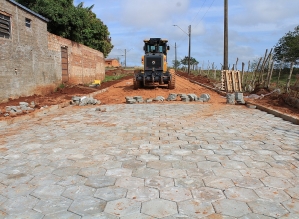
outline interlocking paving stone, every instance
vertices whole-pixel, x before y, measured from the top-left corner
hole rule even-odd
[[[62,194],[62,196],[63,196],[70,199],[74,200],[75,199],[81,198],[85,196],[93,196],[93,195],[96,191],[96,189],[94,188],[83,185],[79,185],[81,186],[71,186],[67,188],[66,189]]]
[[[100,176],[97,175],[89,177],[85,184],[87,186],[89,186],[95,188],[99,188],[109,186],[111,186],[115,184],[116,178],[108,176]]]
[[[251,202],[248,202],[249,207],[251,208],[254,213],[260,214],[268,216],[273,216],[271,217],[278,218],[290,212],[279,203],[267,200],[259,199]]]
[[[146,215],[141,213],[135,213],[137,214],[132,214],[125,216],[119,218],[123,219],[155,219],[155,218],[148,215]]]
[[[176,169],[192,169],[197,168],[197,166],[196,162],[184,161],[174,161],[176,162],[172,162],[172,167]],[[184,156],[183,160],[185,158]]]
[[[265,170],[269,175],[274,177],[285,178],[287,179],[295,176],[291,171],[279,168],[270,168]]]
[[[283,202],[283,206],[289,211],[292,213],[294,213],[299,214],[299,200],[295,199],[290,199],[290,200]]]
[[[262,178],[268,176],[268,173],[267,175],[266,171],[260,169],[254,168],[244,168],[239,170],[243,176],[251,177],[256,178]]]
[[[83,168],[79,171],[78,175],[85,177],[88,177],[94,175],[105,175],[106,171],[106,169],[96,166],[92,166],[94,167],[89,167]]]
[[[40,219],[45,218],[43,214],[40,213],[33,210],[26,210],[28,211],[24,211],[19,213],[12,213],[8,215],[5,214],[0,211],[0,218],[11,219],[20,219],[24,218],[28,219],[26,218],[35,219]],[[74,219],[76,219],[75,217]]]
[[[220,177],[214,176],[208,176],[210,177],[206,177],[203,179],[206,186],[209,187],[223,190],[226,189],[231,188],[229,187],[234,187],[235,185],[231,179],[227,178]]]
[[[145,180],[145,184],[146,186],[155,188],[160,189],[167,187],[171,187],[174,186],[174,180],[171,178],[169,178],[158,176],[154,177],[153,177]]]
[[[100,212],[102,213],[98,213],[91,215],[89,215],[81,217],[81,219],[119,219],[119,217],[109,214],[105,212]]]
[[[256,194],[262,199],[266,199],[274,201],[280,202],[280,203],[285,201],[291,198],[290,196],[281,189],[279,189],[268,187],[262,187],[255,190]]]
[[[232,179],[238,177],[242,177],[241,172],[240,174],[239,170],[230,169],[224,168],[212,168],[212,169],[216,176],[230,178]]]
[[[125,161],[122,163],[122,167],[124,168],[131,169],[136,169],[141,168],[146,166],[146,162],[137,160],[127,160],[129,161]]]
[[[256,193],[251,189],[242,188],[238,187],[233,187],[235,188],[230,188],[225,190],[224,193],[228,199],[232,199],[241,201],[246,202],[253,201],[257,199],[258,199],[258,197]]]
[[[172,167],[172,163],[167,161],[162,161],[158,160],[160,161],[151,161],[147,163],[147,167],[159,170],[164,169],[168,169]]]
[[[119,187],[111,186],[113,187],[105,187],[97,189],[94,195],[94,197],[102,199],[106,201],[112,201],[118,199],[124,198],[126,196],[127,190],[127,189]]]
[[[299,186],[291,188],[289,188],[284,191],[289,194],[292,198],[299,199]]]
[[[83,177],[79,175],[73,175],[75,176],[70,176],[62,177],[60,181],[56,183],[59,185],[64,186],[83,185],[84,185],[84,184],[87,180],[87,178],[85,177]]]
[[[132,189],[142,187],[144,186],[144,179],[139,178],[135,177],[121,177],[123,178],[118,178],[115,184],[116,186],[121,187],[128,189]]]
[[[38,203],[34,206],[33,210],[34,210],[41,213],[45,215],[48,214],[52,214],[60,212],[65,212],[69,208],[73,201],[67,198],[63,197],[57,197],[59,198],[55,198],[44,200],[39,200]]]
[[[141,212],[147,215],[152,216],[157,218],[161,218],[172,215],[178,213],[177,208],[177,204],[174,202],[166,200],[160,199],[155,199],[143,203],[142,206]]]
[[[186,177],[187,175],[186,170],[179,169],[173,168],[169,168],[171,169],[166,169],[160,170],[160,176],[162,176],[172,178],[179,178]]]
[[[35,177],[32,175],[21,173],[17,173],[15,174],[10,174],[5,176],[1,181],[4,185],[14,185],[23,184],[27,183]]]
[[[143,188],[131,189],[133,190],[128,190],[126,198],[131,199],[142,202],[148,201],[154,199],[158,199],[159,197],[159,191],[156,189],[148,187],[141,187]]]
[[[282,178],[272,177],[268,176],[270,177],[261,178],[260,180],[267,186],[280,189],[284,189],[288,188],[293,187],[292,184],[287,181],[287,180]]]
[[[258,214],[252,213],[245,215],[239,218],[242,219],[273,219],[273,217],[270,217]]]
[[[133,170],[132,176],[134,177],[141,178],[145,178],[143,179],[150,178],[155,176],[159,176],[159,170],[148,168],[144,168],[146,167],[142,168],[141,168]]]
[[[106,174],[104,175],[109,176],[118,177],[131,176],[132,172],[132,170],[131,169],[121,168],[114,168],[116,169],[111,169],[107,170]]]
[[[223,199],[225,200],[219,200],[215,202],[212,203],[216,211],[216,213],[222,214],[235,217],[240,217],[245,215],[249,213],[251,213],[251,211],[247,204],[244,202],[239,201],[235,200]]]
[[[58,169],[57,169],[51,173],[55,174],[53,175],[62,176],[69,176],[76,175],[80,170],[80,168],[74,167],[63,167]]]
[[[190,216],[188,217],[201,218],[207,216],[211,214],[215,213],[215,212],[211,203],[207,202],[203,202],[195,199],[191,200],[190,200],[178,203],[178,207],[179,213],[186,215]]]
[[[299,218],[298,208],[299,160],[298,145],[299,127],[257,110],[252,111],[242,106],[225,106],[211,116],[202,116],[202,112],[210,109],[208,104],[189,104],[179,105],[158,104],[142,105],[107,105],[108,113],[99,114],[92,106],[87,108],[65,108],[44,116],[14,123],[1,128],[3,147],[8,149],[0,154],[0,219],[4,214],[8,218],[19,218],[25,215],[30,218],[42,218],[46,212],[45,218],[104,218],[108,219],[137,218],[202,218],[206,219],[217,218],[229,219],[276,218],[259,212],[272,213],[278,212],[282,218]],[[155,202],[154,206],[157,210],[160,202],[170,202],[173,210],[165,215],[156,212],[155,216],[141,212],[144,205],[151,211],[151,201]],[[112,201],[117,203],[125,198],[128,208],[116,210],[124,216],[103,212],[108,202]],[[138,210],[130,209],[131,201],[138,204]],[[236,206],[238,213],[233,213]],[[216,208],[217,202],[222,204]],[[250,203],[250,210],[246,203]]]
[[[20,196],[26,196],[30,194],[35,188],[36,190],[36,186],[35,186],[31,184],[18,184],[20,185],[10,186],[9,186],[5,188],[1,191],[1,194],[8,198],[10,198]],[[1,195],[0,197],[0,205],[1,203]]]
[[[203,181],[201,177],[183,177],[185,178],[180,178],[174,179],[175,183],[176,188],[177,187],[180,187],[189,189],[193,189],[203,187],[204,185]]]
[[[204,187],[200,188],[191,190],[193,197],[198,200],[205,202],[213,202],[221,199],[225,199],[225,197],[222,191],[222,190],[211,188]]]
[[[183,188],[173,187],[169,187],[160,190],[160,198],[172,201],[178,202],[187,200],[192,199],[192,195],[190,190]]]
[[[35,189],[30,195],[31,195],[38,198],[42,199],[55,198],[59,197],[63,192],[66,189],[62,186],[58,185],[44,185],[46,186],[41,186]]]
[[[254,189],[259,188],[264,186],[262,182],[257,178],[249,177],[240,177],[238,178],[234,178],[233,181],[236,186],[252,189]]]
[[[30,211],[36,204],[40,200],[32,196],[28,195],[29,196],[23,196],[15,197],[8,199],[0,206],[0,210],[9,214],[24,213],[22,212]]]
[[[120,217],[127,216],[134,214],[139,213],[141,208],[141,203],[135,200],[123,198],[113,201],[109,201],[106,206],[104,211],[107,213]]]
[[[83,197],[82,199],[78,199],[74,200],[70,207],[69,207],[68,211],[75,213],[82,216],[92,215],[97,214],[104,211],[104,209],[106,205],[106,201],[99,199],[91,197]]]
[[[137,157],[137,159],[142,161],[147,162],[152,161],[159,160],[159,156],[148,154],[143,154],[145,155],[141,155]]]
[[[221,167],[221,164],[219,162],[209,161],[202,161],[197,163],[198,168],[205,169],[210,169],[214,168]]]
[[[81,216],[78,215],[70,212],[57,212],[59,213],[49,214],[44,216],[43,219],[51,219],[55,218],[68,219],[81,219]]]

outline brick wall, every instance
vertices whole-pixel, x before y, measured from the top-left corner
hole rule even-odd
[[[23,96],[29,96],[35,94],[39,94],[44,95],[54,91],[62,82],[61,47],[68,46],[68,67],[69,83],[76,84],[86,84],[91,82],[96,79],[103,80],[105,76],[105,67],[103,54],[100,52],[49,33],[47,31],[47,23],[42,19],[6,0],[0,0],[0,13],[10,17],[11,23],[11,37],[8,39],[0,37],[0,102],[5,102],[10,98],[14,99]],[[31,27],[26,27],[25,22],[26,18],[31,20]]]
[[[68,55],[68,69],[69,83],[74,84],[87,84],[95,80],[103,80],[105,76],[105,64],[104,57],[102,53],[98,51],[85,46],[81,44],[76,43],[61,37],[48,33],[48,46],[49,50],[59,52],[61,51],[61,47],[67,47]]]
[[[11,3],[5,0],[0,0],[0,13],[10,16],[11,24],[11,37],[7,39],[0,37],[0,102],[5,102],[9,98],[16,98],[22,96],[27,96],[35,94],[45,94],[54,90],[61,82],[61,66],[59,65],[60,53],[54,52],[48,50],[47,29],[47,23],[39,18]],[[31,20],[31,28],[25,26],[25,20],[26,18]]]

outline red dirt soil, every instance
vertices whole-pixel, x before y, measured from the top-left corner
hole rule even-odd
[[[200,86],[190,82],[189,81],[178,76],[176,76],[176,88],[172,90],[167,89],[167,86],[149,87],[136,90],[133,90],[133,72],[126,72],[120,69],[116,74],[115,71],[107,71],[105,75],[126,74],[126,76],[120,79],[103,83],[97,88],[92,88],[80,85],[67,85],[63,88],[58,88],[56,92],[43,96],[37,95],[22,97],[0,104],[0,120],[5,120],[11,118],[10,116],[4,118],[5,108],[7,106],[18,106],[20,102],[29,102],[34,101],[36,105],[35,109],[40,109],[41,107],[54,105],[70,101],[73,96],[82,96],[108,87],[108,91],[97,95],[93,98],[100,100],[104,104],[125,104],[125,96],[142,96],[144,99],[149,98],[154,98],[157,96],[162,96],[167,98],[170,93],[184,93],[186,94],[193,93],[199,96],[204,93],[208,93],[211,97],[209,104],[211,112],[221,109],[226,103],[226,99],[214,91]],[[289,115],[299,118],[299,110],[288,105],[282,100],[281,95],[271,94],[272,95],[266,96],[262,99],[254,100],[249,100],[252,102],[270,108],[274,109],[283,113]],[[181,76],[208,86],[214,88],[214,84],[218,82],[202,76],[192,76],[188,77],[187,73],[179,72]],[[177,104],[182,103],[179,101],[170,101],[172,102],[165,101],[164,104]],[[256,94],[266,94],[270,91],[264,90],[258,90]],[[206,103],[197,103],[201,105]],[[21,114],[16,116],[22,116]]]

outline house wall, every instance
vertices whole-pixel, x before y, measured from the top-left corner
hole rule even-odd
[[[68,46],[68,65],[69,83],[76,84],[84,84],[89,83],[96,79],[103,80],[105,76],[105,70],[104,57],[102,53],[85,46],[73,42],[47,32],[47,23],[43,20],[29,12],[5,0],[0,0],[0,13],[10,17],[11,23],[11,37],[8,39],[0,37],[0,102],[5,102],[10,98],[14,99],[23,96],[29,96],[34,94],[43,95],[54,91],[62,82],[61,50],[61,46]],[[26,17],[31,20],[31,27],[26,27],[25,22]]]
[[[106,60],[105,61],[105,66],[108,67],[119,67],[120,65],[118,61],[119,60],[113,59],[108,59]]]
[[[0,102],[4,102],[9,98],[13,99],[22,96],[28,96],[34,94],[45,94],[54,90],[61,82],[61,67],[58,62],[60,54],[50,51],[48,51],[47,28],[47,23],[39,18],[9,2],[5,0],[0,0],[0,13],[10,16],[11,24],[11,35],[10,39],[0,38]],[[31,28],[25,26],[25,18],[31,19]]]
[[[74,84],[87,84],[95,80],[103,80],[105,77],[105,68],[104,57],[102,53],[96,50],[90,48],[81,44],[76,43],[67,39],[48,33],[48,46],[49,50],[54,51],[60,53],[62,45],[63,46],[67,47],[68,51],[68,63],[69,83]]]

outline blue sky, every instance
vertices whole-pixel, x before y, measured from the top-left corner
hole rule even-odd
[[[168,39],[171,49],[168,55],[168,61],[170,64],[175,57],[175,42],[177,46],[178,61],[188,54],[188,35],[178,28],[172,25],[177,25],[186,32],[188,32],[188,25],[191,25],[191,56],[195,58],[201,65],[214,62],[216,67],[220,69],[220,63],[223,63],[223,34],[224,0],[109,0],[84,0],[84,6],[90,6],[94,4],[93,12],[108,26],[114,48],[108,56],[110,58],[115,58],[119,57],[122,63],[124,60],[124,50],[127,49],[127,66],[141,66],[140,61],[143,54],[143,40],[152,37],[159,37]],[[291,31],[299,24],[299,0],[228,0],[229,4],[229,63],[232,65],[239,58],[239,68],[242,62],[246,63],[264,55],[266,49],[271,49],[286,32]],[[82,1],[75,0],[74,3],[76,5]]]

